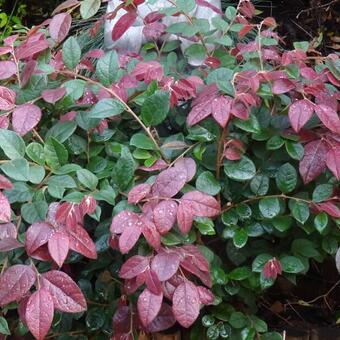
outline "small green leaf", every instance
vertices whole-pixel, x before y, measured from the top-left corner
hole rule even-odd
[[[271,221],[272,224],[275,228],[276,229],[281,232],[284,232],[290,229],[293,223],[293,219],[289,216],[278,216],[274,218]]]
[[[107,98],[105,98],[96,103],[92,109],[89,113],[88,117],[92,119],[102,119],[111,117],[117,115],[121,114],[125,109],[124,105],[119,101],[115,99]]]
[[[214,228],[214,224],[212,220],[208,218],[202,217],[197,217],[193,220],[195,220],[196,227],[197,227],[202,235],[215,235],[216,233]]]
[[[309,209],[309,207],[307,203],[302,201],[298,201],[293,204],[292,213],[293,217],[299,222],[303,224],[308,220],[310,214]]]
[[[98,179],[93,173],[86,169],[81,169],[76,172],[79,182],[87,188],[88,188],[93,191],[94,190],[95,190],[98,184]]]
[[[235,210],[228,210],[222,214],[222,222],[227,226],[229,226],[236,225],[238,221],[238,216]]]
[[[274,257],[268,254],[259,254],[254,260],[252,264],[252,271],[254,272],[258,272],[258,273],[262,272],[264,266],[269,260],[273,258]]]
[[[305,52],[307,52],[309,47],[309,42],[307,41],[301,41],[299,42],[294,42],[293,45],[295,49],[300,49],[304,51]]]
[[[142,133],[137,133],[132,136],[130,141],[130,145],[134,146],[140,149],[147,150],[157,150],[157,148],[153,141],[152,141],[150,137],[147,136]]]
[[[67,121],[63,122],[58,122],[54,125],[52,127],[46,134],[46,139],[51,136],[58,140],[60,143],[64,143],[73,134],[77,127],[76,123],[72,121]]]
[[[264,198],[259,201],[259,209],[264,218],[272,219],[280,213],[280,203],[278,198]]]
[[[233,21],[235,18],[237,14],[237,12],[236,8],[232,6],[228,6],[225,11],[225,15],[226,17],[229,21]]]
[[[6,320],[3,316],[0,316],[0,334],[7,335],[11,335],[11,332],[10,332],[8,324]]]
[[[248,321],[246,316],[243,313],[239,312],[234,312],[230,315],[229,322],[229,323],[233,328],[240,329],[246,326]]]
[[[80,61],[81,55],[81,49],[77,40],[75,37],[72,36],[67,39],[63,45],[62,52],[62,58],[64,63],[67,68],[72,70],[76,68],[78,65]]]
[[[317,257],[321,254],[317,251],[316,246],[313,242],[306,239],[294,239],[291,246],[292,251],[294,254],[303,256],[308,258],[313,257]]]
[[[228,94],[233,94],[234,92],[233,85],[232,87],[231,81],[233,77],[233,71],[229,69],[225,68],[219,68],[209,73],[209,74],[207,78],[207,84],[213,84],[215,83],[220,90],[227,93]]]
[[[45,161],[44,154],[44,149],[42,145],[38,143],[34,142],[33,142],[26,147],[26,153],[30,159],[40,165],[44,165]]]
[[[241,160],[239,161],[232,161],[228,160],[224,162],[224,170],[226,175],[230,178],[236,181],[244,181],[252,179],[255,175],[256,173],[256,169],[254,163],[248,158],[244,156],[243,156]]]
[[[141,117],[144,123],[148,126],[157,125],[164,121],[170,109],[170,98],[168,92],[161,91],[157,91],[145,100],[142,106],[141,113]]]
[[[29,167],[29,181],[34,184],[40,184],[43,180],[45,176],[45,168],[42,166],[34,165]]]
[[[286,141],[285,144],[286,150],[290,157],[296,160],[301,160],[303,157],[304,153],[304,149],[302,145],[302,144],[290,141]]]
[[[5,129],[0,129],[0,146],[3,151],[8,158],[10,159],[14,159],[23,157],[25,154],[25,144],[22,138],[13,131]]]
[[[118,56],[116,52],[117,51],[109,51],[102,57],[98,60],[96,68],[96,75],[98,79],[103,85],[108,86],[112,85],[116,78],[119,67],[119,63]]]
[[[205,171],[199,175],[196,181],[196,187],[198,190],[206,193],[213,196],[218,194],[220,192],[221,188],[220,184],[216,179],[213,174],[209,171]]]
[[[276,183],[278,188],[284,193],[288,193],[294,190],[296,186],[297,182],[297,173],[295,169],[291,164],[287,163],[284,163],[279,169],[276,175]]]
[[[269,189],[269,178],[267,175],[259,174],[258,174],[251,180],[250,184],[250,188],[255,195],[262,196],[266,195]]]
[[[48,208],[48,204],[44,201],[35,201],[35,202],[23,204],[21,207],[21,214],[23,218],[27,223],[32,224],[35,222],[45,220]]]
[[[233,119],[233,124],[234,122],[235,126],[244,131],[257,134],[261,132],[261,128],[259,123],[255,115],[251,114],[250,114],[248,119],[247,120],[243,120],[236,118]]]
[[[9,177],[15,180],[20,181],[26,182],[29,181],[29,164],[26,159],[22,158],[18,158],[11,161],[12,162],[5,163],[0,167],[3,172]]]
[[[68,153],[66,149],[63,144],[62,144],[54,138],[52,137],[51,137],[45,142],[44,147],[44,153],[46,162],[51,168],[56,169],[61,167],[61,166],[66,164],[68,159]]]
[[[289,273],[296,274],[301,272],[304,271],[305,267],[301,260],[297,257],[291,256],[285,256],[280,259],[280,261],[282,266],[282,270],[287,273]]]
[[[195,0],[177,0],[176,3],[177,6],[179,10],[187,14],[193,10],[194,10],[196,5]]]
[[[135,167],[135,163],[132,156],[130,152],[127,148],[124,148],[121,153],[121,157],[118,160],[113,169],[113,171],[112,176],[115,182],[119,187],[121,189],[125,191],[132,180],[134,176]]]
[[[244,229],[237,229],[233,237],[233,242],[235,246],[235,247],[239,248],[243,248],[246,244],[248,240],[248,235]]]
[[[314,225],[316,229],[317,229],[320,234],[323,234],[328,224],[328,215],[324,212],[322,212],[315,216],[314,221]]]
[[[313,201],[316,202],[322,202],[330,198],[333,193],[333,185],[329,184],[320,184],[322,185],[318,185],[314,190],[312,196]]]
[[[100,8],[101,4],[101,0],[83,0],[81,3],[80,8],[80,12],[81,16],[84,20],[88,19],[92,17],[97,13]]]
[[[279,136],[272,136],[266,143],[266,148],[269,150],[276,150],[282,147],[284,143],[284,140]]]

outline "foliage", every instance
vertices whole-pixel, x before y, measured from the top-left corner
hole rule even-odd
[[[100,8],[101,0],[68,0],[55,11],[52,19],[33,29],[25,36],[9,36],[0,51],[7,59],[0,62],[0,77],[4,82],[0,89],[0,146],[1,150],[0,203],[0,245],[2,268],[0,279],[1,333],[23,336],[29,330],[36,339],[43,339],[47,334],[62,339],[88,333],[96,338],[131,339],[139,332],[159,332],[178,324],[184,328],[192,327],[191,336],[197,340],[205,327],[207,338],[256,339],[281,339],[279,333],[269,331],[266,323],[257,316],[257,300],[281,275],[293,283],[309,270],[310,260],[320,263],[338,250],[340,213],[336,186],[340,177],[339,150],[340,121],[338,114],[339,58],[332,54],[314,67],[307,50],[282,51],[275,29],[275,20],[267,17],[258,24],[250,22],[255,10],[250,2],[242,1],[211,22],[190,18],[191,1],[168,2],[170,7],[148,19],[148,29],[165,15],[171,16],[178,12],[184,13],[187,20],[182,26],[191,30],[193,43],[183,57],[175,53],[178,41],[148,42],[139,56],[95,49],[83,54],[76,36],[68,36],[72,20],[71,14],[78,9],[83,17],[90,18]],[[135,7],[144,1],[126,1],[127,20],[124,24],[125,29],[135,21]],[[185,57],[206,55],[203,66],[191,69]],[[17,309],[21,321],[6,319],[9,310]],[[114,38],[122,34],[120,25],[113,28]],[[243,43],[243,37],[256,35],[255,41]],[[179,27],[175,24],[163,29],[175,33]],[[209,6],[208,2],[199,0],[199,6]],[[96,21],[92,34],[101,26]]]

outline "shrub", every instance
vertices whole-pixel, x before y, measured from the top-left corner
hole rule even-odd
[[[310,261],[320,264],[338,249],[340,211],[338,207],[337,184],[340,176],[339,155],[340,121],[338,115],[339,60],[337,56],[318,57],[302,43],[293,51],[284,51],[275,30],[275,19],[267,18],[258,23],[251,22],[255,9],[249,1],[241,1],[237,8],[228,7],[222,17],[213,20],[211,28],[207,20],[196,20],[189,15],[193,1],[170,2],[165,14],[184,13],[188,21],[165,29],[179,35],[191,34],[196,40],[183,57],[176,53],[177,41],[148,42],[139,55],[119,55],[114,51],[92,50],[83,55],[76,36],[67,37],[76,9],[85,17],[93,16],[100,6],[100,0],[69,0],[59,7],[52,20],[30,30],[26,36],[12,36],[6,39],[0,53],[9,57],[0,63],[0,77],[4,82],[0,89],[1,207],[0,246],[2,265],[0,280],[0,304],[3,308],[0,320],[0,333],[24,336],[29,330],[37,340],[48,335],[65,339],[90,334],[96,338],[131,339],[140,332],[159,332],[178,324],[185,328],[192,326],[191,337],[197,340],[206,326],[207,338],[281,339],[258,315],[258,300],[280,275],[295,284],[299,276],[308,273]],[[203,66],[192,68],[186,64],[186,56],[206,57]],[[133,0],[123,4],[128,12],[135,12]],[[206,43],[216,45],[206,56]],[[206,1],[197,1],[202,6],[208,6]],[[15,319],[16,308],[21,321]]]

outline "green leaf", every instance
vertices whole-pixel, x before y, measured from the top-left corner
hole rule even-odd
[[[238,204],[235,210],[236,210],[237,215],[239,216],[240,220],[244,220],[249,219],[252,214],[252,210],[251,210],[250,206],[244,203],[240,203],[242,204]]]
[[[294,254],[303,256],[308,258],[312,257],[316,257],[320,256],[320,254],[316,248],[316,246],[313,242],[306,239],[294,239],[291,246],[292,251]]]
[[[97,13],[100,8],[101,4],[101,0],[84,0],[81,2],[80,9],[80,13],[82,18],[86,20],[92,17]]]
[[[5,129],[0,129],[0,146],[3,151],[8,158],[11,159],[22,158],[25,154],[25,144],[22,138],[13,131]]]
[[[322,241],[322,249],[327,253],[334,256],[338,249],[338,243],[336,238],[332,236],[325,236]]]
[[[246,279],[252,275],[251,271],[248,267],[242,266],[243,267],[238,267],[233,270],[228,274],[228,278],[229,278],[232,280],[241,281]]]
[[[157,148],[153,141],[152,142],[151,138],[142,133],[136,133],[131,137],[130,144],[131,145],[140,149],[147,150],[157,150]]]
[[[12,161],[4,164],[0,167],[3,172],[9,177],[15,180],[20,181],[26,182],[29,181],[29,164],[26,159],[22,158],[17,158],[19,159],[15,159]]]
[[[199,32],[199,28],[196,26],[189,23],[183,22],[179,22],[181,23],[175,23],[169,26],[166,30],[166,32],[174,34],[180,34],[184,36],[191,37],[195,35],[195,34]]]
[[[276,150],[282,147],[280,146],[283,146],[284,142],[284,141],[280,136],[272,136],[266,143],[266,148],[269,150]]]
[[[29,167],[29,181],[34,184],[40,184],[43,180],[45,176],[45,168],[42,166],[36,165]]]
[[[99,81],[105,86],[110,86],[116,80],[118,69],[119,71],[119,63],[118,56],[116,52],[117,51],[109,51],[102,57],[98,60],[96,68],[96,75]]]
[[[55,138],[51,137],[49,138],[48,138],[44,145],[44,153],[46,162],[51,168],[56,169],[60,168],[61,166],[66,164],[68,159],[68,153],[65,147],[58,141]]]
[[[196,181],[196,187],[198,190],[206,193],[213,196],[217,195],[220,192],[221,188],[219,181],[217,181],[213,174],[209,171],[205,171],[199,175]]]
[[[50,137],[54,137],[56,139],[61,143],[64,143],[73,134],[77,127],[76,123],[72,121],[66,121],[64,122],[58,122],[54,125],[52,127],[46,134],[46,139]]]
[[[276,229],[281,232],[284,232],[288,230],[292,227],[293,221],[293,219],[289,216],[278,216],[274,218],[271,221],[272,224],[275,228]]]
[[[233,242],[235,246],[235,247],[239,248],[243,248],[246,244],[248,240],[248,236],[247,232],[243,229],[237,229],[233,237]]]
[[[233,124],[234,122],[235,126],[244,131],[257,134],[261,132],[261,128],[259,123],[255,115],[251,114],[250,114],[248,119],[247,120],[243,120],[236,118],[233,119]]]
[[[255,175],[256,173],[256,169],[254,163],[248,158],[244,156],[243,156],[241,160],[239,161],[232,161],[228,160],[224,162],[224,170],[226,175],[230,178],[236,181],[244,181],[252,179]]]
[[[280,261],[282,266],[282,270],[287,273],[297,274],[305,270],[305,267],[301,260],[297,257],[291,256],[285,256],[280,259]]]
[[[264,218],[272,219],[280,213],[280,203],[278,198],[264,198],[259,201],[259,209]]]
[[[35,201],[35,202],[23,204],[21,207],[21,214],[23,218],[27,223],[31,224],[38,221],[42,221],[45,220],[48,208],[48,204],[44,201]]]
[[[67,95],[71,100],[76,101],[82,97],[83,96],[86,84],[87,83],[83,80],[77,79],[73,79],[75,80],[71,80],[64,83],[64,87],[66,88],[67,94]]]
[[[11,335],[11,332],[10,332],[8,324],[6,320],[3,316],[0,316],[0,334],[7,335]]]
[[[290,141],[286,141],[285,144],[286,150],[290,157],[296,160],[301,160],[303,157],[304,153],[304,149],[302,145],[302,144]]]
[[[237,12],[236,8],[232,6],[228,6],[225,11],[225,15],[226,17],[229,21],[233,21],[236,18]]]
[[[266,333],[261,336],[261,340],[282,340],[282,336],[278,333],[276,332],[269,332],[271,333]]]
[[[263,333],[268,331],[268,327],[265,321],[261,320],[261,319],[254,315],[251,315],[250,318],[252,322],[253,327],[255,328],[257,332]]]
[[[266,195],[269,189],[269,178],[267,175],[259,174],[258,174],[251,180],[250,184],[250,188],[253,193],[258,196],[262,196]]]
[[[188,57],[200,59],[204,59],[205,55],[206,55],[206,51],[204,48],[201,44],[192,44],[185,50],[184,54]]]
[[[284,193],[288,193],[294,190],[296,186],[297,182],[297,173],[295,169],[291,164],[287,163],[284,163],[279,169],[276,175],[276,183],[278,188]]]
[[[79,182],[87,188],[88,188],[93,191],[94,190],[95,190],[98,184],[98,179],[93,173],[86,169],[81,169],[76,172]]]
[[[332,196],[333,192],[333,185],[331,184],[320,184],[322,185],[318,185],[314,190],[312,196],[313,201],[316,202],[322,202],[326,200]]]
[[[63,62],[67,68],[72,70],[76,68],[78,65],[80,61],[81,55],[81,49],[77,40],[75,37],[72,36],[67,39],[63,45],[62,52],[62,56]]]
[[[219,68],[209,73],[209,74],[207,78],[207,84],[211,84],[215,83],[220,90],[227,93],[232,95],[234,92],[233,85],[232,87],[231,81],[233,77],[233,71],[229,69],[225,68]]]
[[[308,220],[310,214],[309,209],[309,207],[307,203],[302,201],[298,201],[293,204],[292,212],[292,216],[299,222],[303,224]]]
[[[131,154],[129,150],[125,148],[124,147],[121,153],[121,156],[115,165],[113,169],[112,177],[121,190],[126,190],[128,186],[132,180],[134,176],[135,167],[135,163]]]
[[[193,220],[195,220],[195,224],[198,229],[202,235],[215,235],[216,233],[214,228],[214,224],[212,220],[208,218],[204,217],[197,217]]]
[[[88,117],[92,119],[102,119],[111,117],[117,115],[121,114],[125,109],[124,105],[119,101],[115,99],[107,98],[105,98],[96,103],[92,109],[89,113]]]
[[[177,0],[176,3],[177,6],[179,10],[187,14],[193,10],[194,10],[196,5],[195,0]]]
[[[141,117],[144,123],[148,126],[157,125],[164,121],[170,109],[170,98],[168,92],[161,91],[157,91],[146,99],[143,104],[141,110]]]
[[[45,164],[44,149],[42,145],[38,143],[34,142],[33,142],[26,147],[26,153],[31,160],[40,165],[44,165]]]
[[[304,51],[304,52],[308,52],[307,51],[309,47],[309,42],[307,41],[302,41],[298,42],[294,42],[293,45],[295,49],[300,49]]]
[[[248,321],[247,317],[242,313],[240,312],[233,312],[230,316],[229,320],[228,321],[230,325],[234,328],[238,329],[242,328],[246,326]]]
[[[322,212],[315,216],[314,221],[314,225],[316,229],[317,229],[320,234],[323,234],[328,224],[328,215],[324,212]]]
[[[274,257],[269,254],[264,254],[266,253],[257,255],[252,264],[252,271],[255,272],[261,273],[265,264],[271,259]]]

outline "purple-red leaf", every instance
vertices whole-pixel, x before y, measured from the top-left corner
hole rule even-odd
[[[338,113],[331,107],[327,105],[323,104],[318,104],[320,105],[316,105],[315,109],[316,113],[323,124],[330,130],[338,134],[340,134],[340,119]]]
[[[151,267],[152,269],[157,275],[160,281],[166,281],[172,277],[177,271],[179,267],[180,259],[179,255],[173,252],[168,253],[166,252],[159,252],[153,259],[151,263]]]
[[[45,101],[49,103],[54,104],[62,98],[63,98],[66,93],[66,88],[64,87],[59,87],[61,88],[53,89],[49,89],[42,91],[42,97]]]
[[[145,282],[148,289],[149,290],[154,294],[158,295],[162,293],[162,286],[160,281],[156,273],[152,270],[148,269],[145,273]]]
[[[325,202],[317,204],[317,209],[320,211],[326,212],[328,214],[333,217],[337,219],[340,218],[340,210],[338,207],[338,206],[331,202]]]
[[[31,256],[38,248],[47,243],[51,236],[53,232],[51,225],[45,222],[36,222],[30,226],[26,232],[25,237],[25,247],[28,255]]]
[[[140,295],[138,299],[137,306],[139,317],[143,325],[146,327],[155,319],[159,312],[161,308],[163,299],[163,295],[162,293],[158,295],[154,294],[146,288]]]
[[[111,233],[117,234],[121,234],[126,228],[131,227],[137,227],[139,222],[139,217],[136,213],[126,210],[124,210],[115,216],[112,221],[110,229]]]
[[[137,227],[126,227],[123,232],[119,238],[119,248],[121,252],[121,253],[125,254],[129,252],[134,246],[138,240],[141,234],[141,229]]]
[[[0,86],[0,110],[8,111],[14,108],[15,104],[16,94],[13,90],[6,88],[8,87]]]
[[[60,311],[70,313],[77,313],[85,311],[87,307],[85,298],[79,287],[77,285],[66,273],[59,271],[53,270],[48,272],[41,275],[41,285],[47,288],[52,297],[54,304],[55,308]]]
[[[137,12],[135,11],[129,11],[123,15],[116,23],[112,30],[112,41],[116,41],[133,25],[136,20],[137,16]]]
[[[51,36],[55,41],[59,43],[63,41],[68,34],[71,26],[72,20],[72,16],[68,13],[62,13],[55,15],[52,19],[49,25],[49,31]]]
[[[229,121],[231,112],[231,107],[232,101],[230,97],[221,96],[216,98],[212,101],[212,115],[213,117],[218,123],[222,128],[225,128]]]
[[[163,303],[159,312],[155,319],[148,325],[147,329],[148,331],[153,333],[160,332],[167,329],[171,327],[175,324],[176,321],[171,308],[168,304],[164,303]]]
[[[161,197],[169,198],[174,196],[182,189],[186,182],[187,176],[186,171],[181,168],[174,167],[163,171],[163,172],[158,175],[152,189],[152,193]]]
[[[200,217],[214,217],[220,213],[220,206],[215,198],[199,191],[194,191],[184,194],[181,200],[186,202],[190,204],[192,215]]]
[[[37,65],[37,61],[36,61],[32,59],[27,62],[22,72],[21,77],[21,86],[24,87],[26,86],[30,79]]]
[[[190,230],[192,226],[194,216],[192,211],[190,202],[185,201],[181,200],[177,210],[177,223],[180,230],[183,234],[187,234]]]
[[[6,238],[16,238],[17,236],[17,231],[16,226],[12,223],[7,223],[5,224],[0,224],[0,240]]]
[[[176,168],[180,168],[186,171],[187,175],[187,177],[186,182],[190,182],[195,175],[196,173],[197,165],[196,167],[196,162],[191,158],[185,158],[185,157],[178,160],[177,160],[174,166]]]
[[[193,283],[189,281],[185,281],[178,286],[174,292],[172,300],[173,304],[172,308],[174,315],[176,319],[183,327],[188,328],[195,322],[199,314],[200,308],[200,300],[197,288]]]
[[[309,183],[321,174],[325,170],[326,166],[326,158],[329,148],[327,144],[321,139],[319,140],[313,141],[305,145],[304,152],[304,156],[299,165],[299,171],[302,178],[305,184]]]
[[[0,80],[3,80],[9,78],[15,74],[17,70],[16,65],[14,62],[10,61],[0,61]]]
[[[13,185],[10,180],[6,177],[0,174],[0,189],[2,189],[11,190],[13,187]]]
[[[30,289],[33,285],[36,279],[36,274],[32,267],[25,265],[15,265],[8,268],[0,277],[0,307],[14,301],[22,298]]]
[[[144,80],[147,84],[154,80],[160,81],[163,77],[164,73],[162,65],[157,61],[150,60],[152,61],[136,63],[137,64],[131,73],[131,75],[136,77],[136,79],[140,81]]]
[[[13,113],[12,118],[12,122],[13,128],[15,132],[22,136],[33,129],[39,122],[41,118],[42,113],[39,107],[33,104],[24,104],[16,107]]]
[[[151,221],[146,218],[142,218],[142,231],[143,235],[150,246],[157,250],[158,249],[159,249],[161,244],[161,240],[160,233],[158,232],[156,227],[152,221]]]
[[[56,7],[52,13],[52,15],[54,15],[64,10],[65,9],[69,9],[67,8],[73,7],[79,4],[79,1],[77,0],[68,0],[63,2],[58,6]]]
[[[22,245],[16,238],[11,237],[7,237],[7,238],[0,239],[0,252],[6,252],[23,247],[23,243]]]
[[[30,331],[37,340],[42,340],[47,334],[51,326],[53,320],[54,310],[54,304],[52,298],[49,292],[46,288],[41,288],[30,296],[27,303],[25,317],[27,325]]]
[[[312,116],[314,111],[314,105],[310,101],[306,99],[301,99],[303,100],[298,100],[293,103],[290,105],[288,114],[291,125],[295,132],[299,132],[301,128],[305,125]]]
[[[67,228],[67,232],[69,239],[70,243],[69,244],[70,249],[71,249],[91,259],[96,259],[97,257],[96,248],[94,243],[85,229],[80,225],[77,225],[71,228]]]
[[[132,204],[136,204],[137,203],[143,199],[150,193],[151,189],[151,185],[146,183],[144,184],[140,184],[136,186],[132,189],[130,191],[128,194],[128,203]]]
[[[34,55],[43,51],[50,47],[45,37],[38,33],[34,36],[31,36],[28,40],[20,45],[17,49],[15,53],[17,58],[20,59],[25,59],[34,56]]]
[[[3,223],[10,222],[11,216],[11,209],[10,204],[6,196],[1,192],[0,193],[0,222]]]
[[[178,206],[176,202],[171,200],[165,200],[161,202],[154,208],[154,222],[158,231],[161,235],[165,234],[169,231],[170,231],[176,221],[177,210]]]
[[[137,255],[128,259],[122,266],[120,270],[120,278],[127,279],[131,279],[142,273],[148,268],[149,264],[149,259],[146,257]]]
[[[208,289],[202,286],[198,286],[197,288],[201,304],[208,305],[212,304],[215,298],[213,293]]]
[[[272,86],[272,92],[277,95],[285,93],[295,88],[295,86],[293,82],[287,79],[276,79],[278,80],[274,80]]]
[[[327,155],[326,162],[326,164],[329,169],[339,181],[340,179],[340,149],[335,147],[334,147],[330,149]]]
[[[68,235],[61,231],[57,231],[53,233],[48,242],[48,249],[50,254],[53,259],[57,264],[61,268],[63,264],[67,257],[69,250],[70,243]]]

